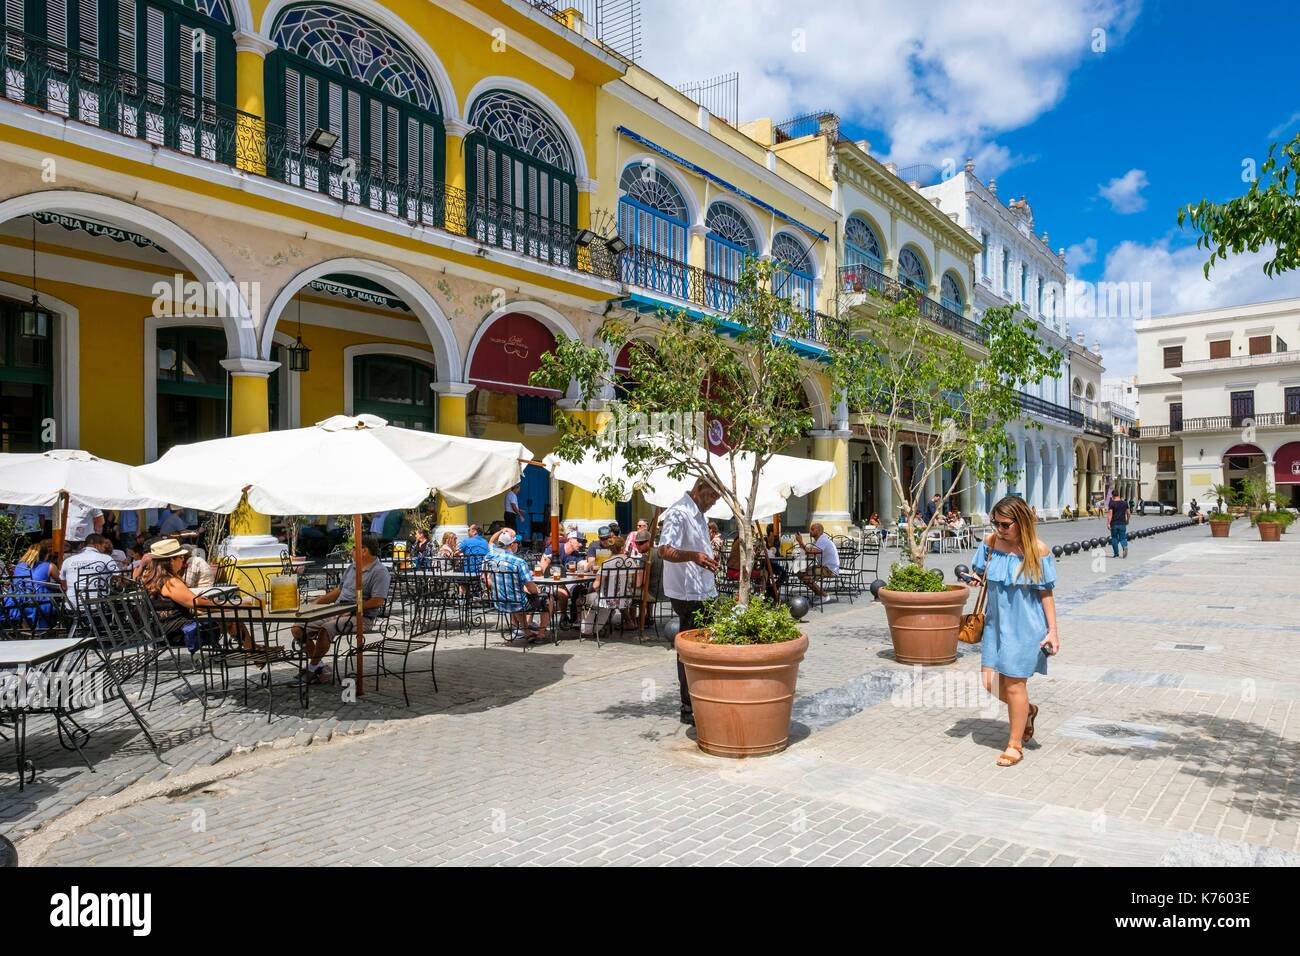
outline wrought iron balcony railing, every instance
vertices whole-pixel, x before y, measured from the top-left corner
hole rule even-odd
[[[417,225],[436,228],[516,253],[547,264],[611,279],[618,278],[617,257],[609,250],[604,239],[595,236],[585,247],[577,244],[580,228],[479,196],[472,196],[439,180],[423,180],[412,176],[406,166],[359,154],[346,154],[340,149],[326,151],[313,148],[295,134],[275,124],[265,123],[261,140],[264,146],[266,176],[350,204],[362,206]]]
[[[1083,427],[1085,423],[1084,416],[1080,412],[1023,392],[1020,392],[1019,399],[1022,409],[1036,415],[1077,427]]]
[[[1087,433],[1101,436],[1109,438],[1112,437],[1114,429],[1112,424],[1093,418],[1084,416],[1084,431]]]
[[[316,192],[416,224],[436,228],[508,250],[549,265],[611,279],[618,277],[617,258],[599,236],[583,247],[577,244],[580,228],[482,197],[474,197],[442,182],[413,179],[408,168],[368,157],[314,149],[290,132],[257,116],[6,27],[0,53],[0,96],[132,138]]]
[[[943,327],[983,346],[988,344],[987,332],[984,328],[922,293],[868,266],[862,265],[841,266],[838,272],[841,292],[864,293],[873,291],[882,295],[887,301],[896,302],[909,296],[915,299],[920,314]]]
[[[256,145],[250,137],[259,118],[230,106],[148,77],[5,26],[0,51],[0,97],[32,106],[67,118],[193,156],[230,166],[255,161]]]
[[[730,315],[739,302],[742,294],[739,284],[734,280],[675,260],[640,246],[630,246],[621,254],[619,268],[621,280],[628,285],[724,315]],[[832,345],[843,324],[835,317],[800,307],[792,302],[789,313],[780,330],[795,337],[824,346]]]

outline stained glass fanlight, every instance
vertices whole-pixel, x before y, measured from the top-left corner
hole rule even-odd
[[[508,91],[494,90],[479,96],[472,106],[467,122],[491,139],[569,174],[575,173],[575,162],[571,148],[554,120],[538,107],[520,95]]]
[[[910,248],[905,248],[900,252],[898,262],[899,278],[916,290],[924,292],[928,286],[928,277],[924,266],[918,254]]]

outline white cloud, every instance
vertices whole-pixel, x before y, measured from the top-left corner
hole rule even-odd
[[[1266,138],[1271,141],[1276,141],[1285,133],[1295,128],[1296,124],[1300,122],[1300,111],[1297,111],[1282,123],[1270,130]]]
[[[1261,269],[1272,251],[1230,257],[1216,262],[1207,281],[1202,270],[1209,253],[1192,245],[1173,246],[1173,236],[1148,244],[1129,241],[1121,242],[1106,255],[1103,280],[1112,283],[1134,283],[1139,290],[1149,283],[1149,294],[1141,293],[1144,315],[1097,318],[1076,318],[1071,321],[1071,335],[1083,330],[1088,345],[1099,339],[1108,376],[1129,376],[1136,372],[1136,339],[1133,326],[1135,319],[1294,297],[1300,297],[1300,270],[1269,278]]]
[[[999,133],[1029,124],[1056,105],[1064,95],[1070,74],[1088,59],[1105,58],[1092,50],[1094,30],[1105,30],[1109,50],[1127,33],[1138,13],[1141,0],[1006,0],[992,5],[962,0],[863,4],[860,0],[824,0],[816,5],[783,3],[776,0],[664,0],[643,5],[643,65],[675,85],[732,71],[741,73],[741,119],[769,116],[778,120],[824,108],[856,123],[883,131],[889,139],[889,158],[901,163],[961,161],[967,154],[979,157],[978,171],[983,178],[1000,173],[1014,158],[994,141]]]
[[[1140,169],[1131,169],[1122,176],[1111,179],[1109,182],[1098,187],[1098,194],[1108,201],[1114,211],[1121,214],[1130,214],[1142,211],[1147,205],[1146,199],[1140,192],[1150,184],[1145,171]]]
[[[1081,243],[1077,243],[1069,246],[1066,251],[1066,265],[1071,270],[1076,270],[1095,261],[1098,248],[1097,239],[1089,237]]]

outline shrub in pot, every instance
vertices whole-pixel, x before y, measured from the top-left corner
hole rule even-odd
[[[888,582],[879,592],[879,599],[885,608],[897,662],[908,664],[939,665],[955,662],[961,617],[971,589],[963,585],[944,585],[941,575],[910,562],[901,562],[893,565]]]
[[[1255,523],[1258,529],[1261,541],[1279,541],[1284,524],[1280,512],[1263,512],[1254,517]]]
[[[752,596],[746,606],[726,597],[708,604],[698,620],[701,627],[679,633],[674,641],[685,670],[694,714],[698,747],[710,754],[729,757],[759,756],[778,752],[786,747],[799,665],[807,650],[808,642],[787,607]]]
[[[1234,519],[1233,515],[1226,512],[1216,511],[1210,513],[1207,520],[1210,526],[1212,537],[1228,537],[1231,524]]]

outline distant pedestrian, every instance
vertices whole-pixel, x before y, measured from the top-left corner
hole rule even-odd
[[[1107,519],[1110,532],[1110,541],[1114,557],[1120,557],[1122,547],[1122,556],[1126,559],[1128,555],[1128,540],[1127,527],[1129,520],[1130,509],[1127,501],[1123,499],[1118,491],[1113,491],[1108,507]]]
[[[1009,742],[997,761],[998,766],[1012,766],[1023,760],[1023,742],[1032,738],[1039,707],[1028,702],[1027,679],[1034,673],[1046,674],[1046,657],[1059,651],[1054,596],[1057,569],[1047,546],[1037,536],[1033,514],[1022,499],[1009,495],[996,503],[989,516],[995,530],[984,538],[970,564],[987,589],[985,623],[982,636],[982,676],[985,689],[1008,705]]]
[[[504,526],[525,535],[529,532],[529,522],[527,516],[520,507],[518,495],[520,485],[516,484],[509,489],[505,496],[505,503]]]

